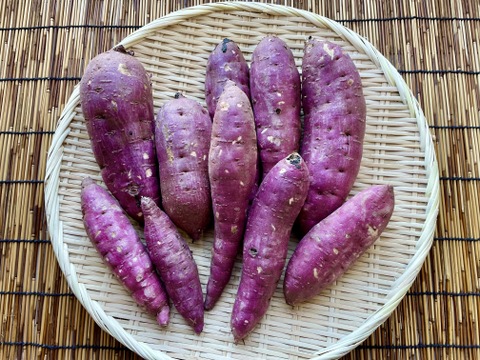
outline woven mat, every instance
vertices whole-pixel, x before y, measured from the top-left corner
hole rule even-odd
[[[0,101],[2,108],[0,119],[0,143],[2,154],[0,177],[0,305],[0,359],[67,358],[94,359],[140,359],[99,328],[72,294],[57,264],[46,228],[44,205],[44,183],[47,152],[61,112],[89,59],[112,46],[136,29],[157,18],[179,9],[200,4],[206,1],[150,1],[120,2],[45,1],[19,6],[19,1],[3,1],[0,10]],[[480,358],[480,335],[478,329],[480,302],[480,229],[478,221],[478,193],[480,181],[478,138],[480,123],[478,106],[480,65],[477,44],[479,39],[480,9],[471,7],[470,2],[457,3],[453,6],[428,2],[419,8],[408,3],[398,7],[340,0],[336,2],[302,1],[277,1],[273,2],[307,10],[333,19],[366,37],[400,72],[421,104],[434,137],[441,177],[441,205],[433,247],[415,283],[389,319],[344,359],[372,358],[465,359]]]

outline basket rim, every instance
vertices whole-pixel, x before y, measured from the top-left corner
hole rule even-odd
[[[312,360],[335,359],[341,357],[354,349],[379,327],[391,314],[401,301],[415,280],[431,248],[439,209],[440,193],[439,171],[433,142],[426,119],[418,102],[404,80],[392,64],[367,40],[348,28],[326,17],[304,10],[282,5],[251,2],[234,1],[198,5],[176,11],[154,20],[124,38],[116,45],[132,46],[141,41],[148,35],[165,27],[174,25],[183,21],[215,12],[253,11],[273,15],[302,16],[312,24],[328,28],[354,46],[357,50],[366,54],[384,74],[389,84],[396,87],[399,92],[402,101],[408,108],[412,117],[416,118],[419,134],[420,146],[425,156],[424,164],[427,177],[426,195],[428,199],[426,211],[426,219],[417,243],[417,250],[402,274],[395,283],[396,290],[392,296],[388,296],[384,305],[368,317],[362,325],[336,342],[318,351]],[[121,326],[115,318],[106,314],[98,302],[90,298],[85,287],[78,280],[74,265],[70,263],[67,246],[63,241],[62,223],[59,219],[59,200],[57,195],[59,187],[60,164],[63,158],[63,143],[70,131],[69,126],[76,108],[80,101],[79,87],[77,83],[60,116],[47,156],[45,182],[45,206],[48,231],[52,240],[54,253],[72,291],[85,309],[100,327],[127,347],[147,359],[173,359],[166,354],[153,349],[147,344],[138,340]]]

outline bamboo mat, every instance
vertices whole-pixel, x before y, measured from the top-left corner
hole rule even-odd
[[[200,4],[207,1],[61,1],[49,0],[23,3],[15,0],[3,0],[0,9],[0,105],[0,145],[2,156],[0,164],[0,359],[140,359],[97,326],[72,294],[57,264],[46,228],[43,193],[47,152],[61,112],[89,59],[112,46],[136,29],[157,18],[179,9]],[[480,235],[478,195],[480,191],[480,121],[479,117],[480,79],[480,5],[470,1],[446,2],[442,1],[380,2],[355,0],[317,1],[265,1],[307,10],[333,19],[366,37],[400,72],[421,104],[434,138],[441,176],[441,205],[433,247],[415,283],[389,319],[344,359],[480,359]]]

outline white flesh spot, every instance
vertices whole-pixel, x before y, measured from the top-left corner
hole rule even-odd
[[[323,48],[327,54],[331,57],[332,61],[334,58],[334,49],[330,48],[328,43],[325,43],[323,47]]]
[[[124,75],[130,76],[131,74],[128,68],[125,64],[121,63],[118,66],[118,71]]]

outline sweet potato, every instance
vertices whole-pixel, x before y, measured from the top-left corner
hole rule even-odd
[[[228,81],[222,94],[219,99],[213,121],[211,142],[209,154],[209,175],[214,217],[214,242],[212,252],[211,266],[205,301],[205,309],[210,310],[221,295],[230,278],[235,261],[243,236],[249,202],[255,183],[257,156],[257,145],[252,108],[247,95],[231,81]]]
[[[359,72],[349,55],[343,52],[341,47],[331,42],[310,38],[305,45],[302,67],[302,104],[304,112],[304,132],[300,153],[308,165],[311,181],[310,189],[304,206],[299,216],[298,224],[303,235],[316,224],[335,210],[345,201],[357,177],[361,163],[366,122],[366,105]]]
[[[315,296],[345,273],[366,250],[377,240],[388,224],[394,209],[394,191],[392,186],[386,185],[374,185],[360,192],[348,200],[329,216],[313,227],[301,240],[288,263],[284,280],[284,293],[287,304],[294,305],[306,301]]]
[[[301,107],[301,88],[300,75],[295,63],[295,59],[291,50],[283,40],[275,36],[266,36],[258,43],[253,52],[250,73],[250,90],[256,126],[258,146],[262,165],[263,178],[276,163],[290,154],[299,150],[299,145],[301,133],[301,121],[300,117]]]
[[[309,184],[308,170],[303,160],[298,153],[293,153],[286,158],[277,163],[265,177],[253,202],[250,210],[245,233],[243,249],[243,264],[240,282],[231,317],[231,329],[236,342],[246,337],[260,321],[267,311],[271,299],[279,281],[285,264],[291,231],[295,220],[306,198]]]
[[[145,220],[144,232],[146,245],[153,263],[165,285],[166,290],[173,304],[177,310],[194,330],[198,334],[202,332],[204,324],[204,315],[202,290],[197,266],[188,245],[166,213],[161,210],[151,198],[141,197],[141,205]]]
[[[137,232],[116,199],[105,189],[94,182],[91,178],[87,177],[82,181],[81,198],[81,206],[84,224],[87,235],[102,258],[115,275],[131,294],[137,303],[145,308],[156,317],[158,323],[162,326],[166,326],[169,321],[169,307],[167,295],[150,259],[149,255]]]
[[[155,136],[163,208],[175,225],[187,233],[194,241],[199,239],[211,220],[211,205],[210,188],[208,174],[208,156],[211,134],[212,121],[207,111],[201,104],[178,93],[174,98],[163,104],[156,117]]]
[[[210,54],[207,62],[205,82],[205,99],[210,116],[213,118],[219,97],[223,91],[227,80],[232,80],[250,99],[249,80],[249,67],[239,46],[232,39],[224,38],[214,49]]]
[[[159,203],[160,199],[159,182],[154,140],[154,117],[152,87],[150,78],[142,64],[121,46],[98,55],[90,61],[80,82],[80,101],[94,156],[100,168],[103,179],[108,189],[131,217],[141,222],[140,196],[149,196]]]

